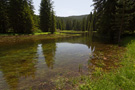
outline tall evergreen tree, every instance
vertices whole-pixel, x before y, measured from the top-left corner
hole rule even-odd
[[[97,24],[97,28],[101,35],[109,37],[111,41],[114,40],[116,41],[116,38],[119,44],[121,40],[121,35],[126,31],[130,31],[134,32],[135,28],[135,26],[133,25],[135,18],[134,20],[135,10],[135,0],[92,0],[96,3],[94,3],[95,9],[97,12],[97,18],[96,18]],[[98,21],[97,19],[98,18]]]
[[[53,9],[52,11],[51,14],[52,12],[51,19],[51,29],[50,30],[52,35],[56,30],[56,26],[55,17]]]
[[[91,25],[89,20],[88,25],[87,29],[89,33],[91,29]]]
[[[86,29],[86,18],[83,18],[82,23],[82,31],[85,31]]]
[[[79,21],[77,21],[77,27],[76,25],[77,29],[77,30],[81,30],[81,22]]]
[[[9,28],[9,23],[8,10],[9,4],[9,0],[1,0],[0,3],[0,33],[7,33],[7,32]]]
[[[31,12],[31,14],[35,15],[34,14],[34,10],[33,1],[31,0],[27,0],[27,2],[30,8]]]
[[[134,1],[130,0],[119,0],[117,3],[116,13],[115,16],[116,16],[115,20],[115,24],[116,28],[118,31],[118,42],[119,44],[121,40],[121,36],[126,30],[131,29],[130,26],[130,21],[132,21],[134,12],[130,12],[134,7]]]
[[[72,30],[72,21],[71,20],[67,20],[66,23],[66,29],[68,30]]]
[[[134,33],[135,29],[135,25],[132,23],[135,23],[135,0],[129,0],[130,2],[128,3],[131,3],[127,6],[131,9],[127,11],[129,12],[127,13],[130,13],[130,17],[131,17],[129,21],[129,31],[133,33]]]
[[[23,34],[24,33],[28,33],[26,34],[31,33],[32,33],[33,23],[33,18],[32,17],[30,8],[28,4],[27,0],[10,0],[10,18],[12,27],[14,32],[17,33]]]
[[[40,10],[40,27],[43,32],[47,32],[50,31],[51,19],[51,13],[52,5],[50,0],[43,0],[41,1]]]
[[[99,33],[101,36],[105,36],[110,39],[111,42],[114,38],[114,33],[115,33],[112,27],[113,27],[113,23],[112,25],[113,22],[111,22],[115,19],[115,15],[114,17],[116,11],[116,7],[117,3],[116,5],[117,0],[112,0],[114,1],[110,0],[92,0],[94,1],[95,11],[97,11],[96,17],[97,15],[97,21],[96,19],[97,23],[97,26],[96,24],[97,28],[97,29]]]
[[[63,30],[65,30],[65,25],[66,27],[65,23],[63,19],[61,19],[62,29]]]
[[[92,12],[87,16],[86,25],[86,30],[89,30],[89,22],[93,21],[92,20],[92,16],[93,16]]]

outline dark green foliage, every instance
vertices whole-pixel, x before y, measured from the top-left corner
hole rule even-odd
[[[92,16],[93,16],[92,12],[87,16],[86,25],[86,30],[90,29],[89,28],[89,22],[93,21],[92,20]]]
[[[62,22],[59,20],[57,20],[57,29],[62,30]]]
[[[9,4],[9,0],[1,0],[0,3],[0,33],[7,33],[9,28],[9,23],[8,10]]]
[[[10,22],[13,29],[13,32],[16,33],[22,34],[26,33],[27,34],[32,33],[33,23],[33,18],[31,12],[33,10],[31,10],[29,5],[27,1],[28,0],[10,0],[10,21],[12,22]]]
[[[43,0],[41,1],[40,10],[40,27],[43,32],[47,32],[50,31],[50,26],[51,28],[50,24],[51,26],[51,13],[52,5],[50,0]]]
[[[60,29],[60,30],[76,30],[76,31],[79,31],[82,30],[82,20],[83,20],[83,18],[87,18],[88,15],[82,15],[82,16],[57,17],[56,20],[57,21],[57,29]],[[85,23],[86,24],[86,23]],[[85,25],[86,26],[86,25]]]
[[[96,17],[96,11],[94,11],[94,13],[93,13],[93,21],[92,22],[93,22],[93,31],[96,31],[97,30],[96,21],[97,20],[97,17]],[[92,20],[92,19],[91,19]]]
[[[72,30],[72,21],[71,20],[67,20],[66,25],[66,29],[68,30]]]
[[[53,9],[52,11],[51,14],[52,12],[51,19],[51,29],[50,30],[52,35],[56,30],[56,26],[55,17]]]
[[[116,19],[115,18],[115,16],[114,16],[116,8],[115,9],[116,5],[116,0],[111,1],[113,0],[92,0],[95,2],[94,6],[95,4],[95,8],[97,12],[97,18],[98,16],[97,25],[98,32],[99,32],[101,36],[105,36],[111,38],[112,41],[114,37],[113,36],[114,32],[111,27],[112,27],[112,20]]]
[[[86,31],[86,18],[83,18],[82,23],[82,31]]]
[[[77,24],[77,20],[73,20],[73,27],[72,25],[73,29],[73,30],[77,30],[77,26],[76,28]]]
[[[95,10],[97,11],[96,15],[93,16],[96,16],[96,20],[95,18],[94,23],[98,23],[96,25],[97,32],[98,31],[101,36],[105,36],[110,39],[111,43],[113,41],[118,41],[118,44],[121,40],[121,35],[128,31],[129,32],[134,32],[135,28],[133,24],[134,22],[135,9],[135,5],[134,0],[93,0],[94,2]]]
[[[68,30],[85,31],[89,31],[90,27],[93,29],[90,31],[96,31],[96,10],[93,15],[92,12],[88,15],[77,16],[63,17],[58,17],[56,18],[57,24],[57,29],[61,30],[65,30],[63,29]]]
[[[33,18],[35,27],[39,28],[40,20],[38,15],[34,15]]]
[[[86,30],[88,31],[92,34],[93,31],[96,31],[96,12],[95,10],[93,14],[92,12],[88,15],[86,23]]]
[[[32,0],[27,0],[29,6],[31,11],[31,14],[34,15],[34,8]]]
[[[132,9],[128,10],[128,13],[131,13],[130,17],[132,17],[129,22],[129,31],[133,33],[134,33],[135,29],[135,24],[134,26],[135,20],[135,0],[131,0],[130,2],[130,6],[132,7],[128,7]]]

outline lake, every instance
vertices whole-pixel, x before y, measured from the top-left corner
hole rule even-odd
[[[60,77],[67,77],[65,78],[76,77],[82,75],[90,75],[93,70],[93,68],[97,66],[103,68],[104,71],[108,71],[112,68],[116,68],[118,67],[117,62],[119,62],[118,57],[120,57],[119,53],[123,51],[122,47],[119,47],[115,45],[102,43],[95,40],[93,40],[89,37],[83,36],[77,37],[71,37],[58,39],[42,40],[34,41],[32,40],[28,42],[23,42],[23,43],[7,45],[0,48],[0,90],[26,90],[33,89],[37,90],[42,89],[46,90],[55,89],[56,85],[55,86],[55,81]]]

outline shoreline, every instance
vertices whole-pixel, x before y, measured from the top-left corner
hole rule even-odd
[[[76,36],[80,36],[80,34],[42,34],[40,35],[24,35],[10,36],[0,36],[0,45],[9,44],[23,42],[30,41],[34,41],[43,40],[54,39],[63,38]]]

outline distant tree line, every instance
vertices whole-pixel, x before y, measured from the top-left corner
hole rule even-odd
[[[96,29],[95,26],[96,25],[95,20],[96,20],[95,13],[97,12],[92,13],[92,11],[90,14],[86,16],[81,19],[77,18],[72,18],[71,16],[71,18],[57,17],[56,20],[56,25],[57,29],[62,30],[69,30],[84,31],[90,31],[90,28],[94,30]]]
[[[52,7],[52,3],[53,4],[51,0],[42,0],[41,2],[40,15],[40,19],[38,16],[34,15],[34,7],[32,1],[33,0],[1,0],[0,3],[0,33],[12,33],[25,34],[29,34],[34,32],[39,28],[44,32],[46,32],[51,31],[49,32],[54,33],[55,29],[55,17],[54,12]]]
[[[101,36],[106,36],[111,41],[117,41],[119,44],[121,40],[121,36],[126,33],[128,32],[129,33],[134,33],[135,29],[135,0],[93,0],[96,13],[96,29]]]

